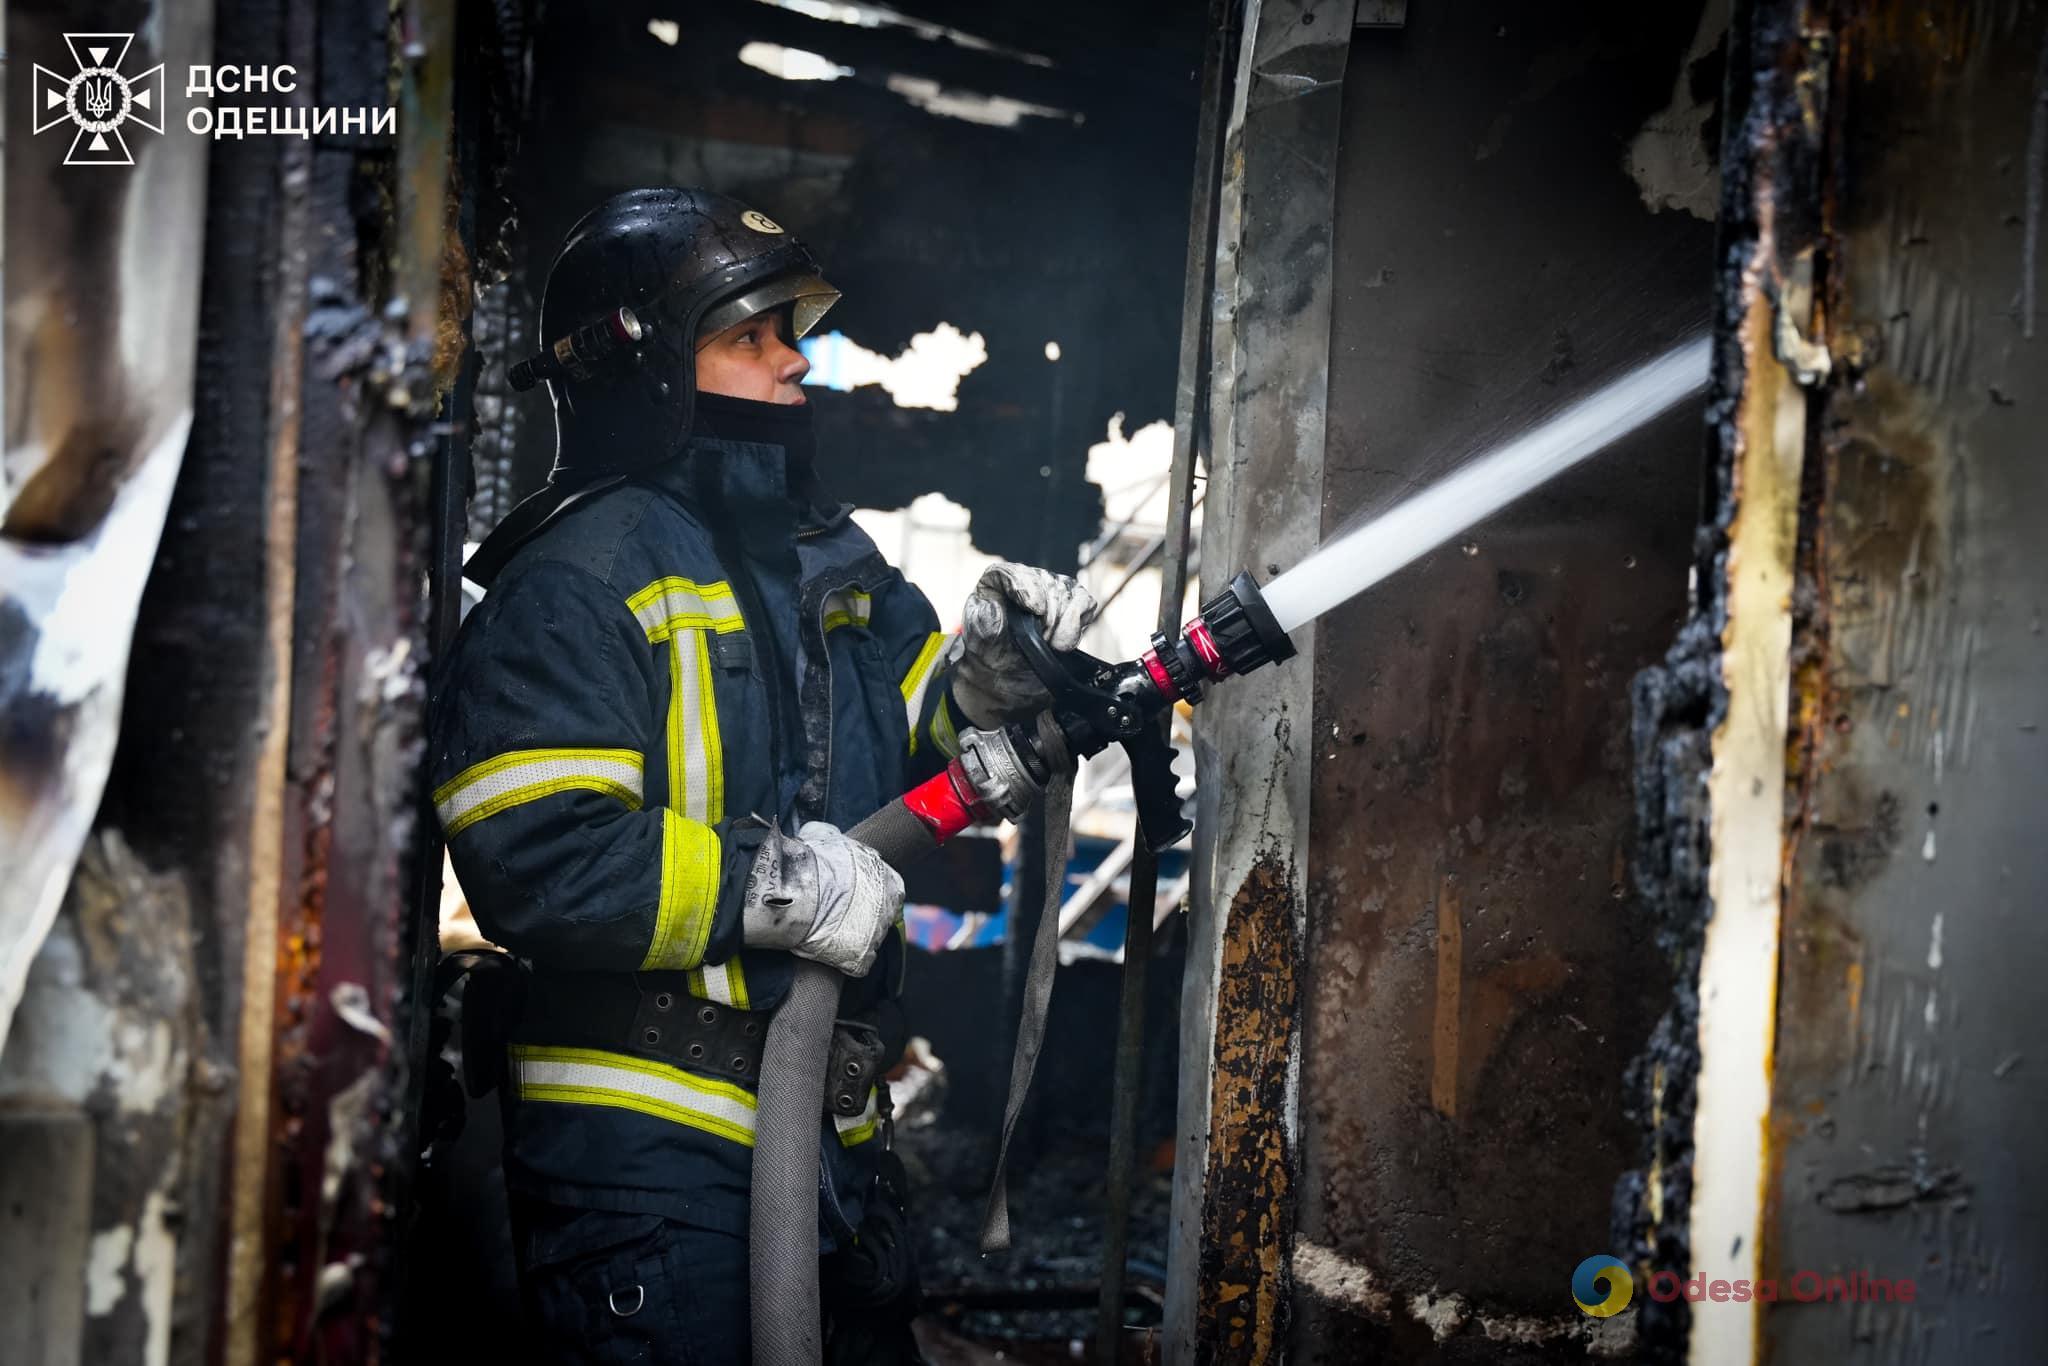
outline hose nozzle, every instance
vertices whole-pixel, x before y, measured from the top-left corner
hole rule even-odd
[[[1194,705],[1202,699],[1202,685],[1290,658],[1297,652],[1266,604],[1255,579],[1246,571],[1238,573],[1226,588],[1202,605],[1200,612],[1175,639],[1162,632],[1152,636],[1152,648],[1139,659],[1151,681],[1168,703],[1182,699]]]
[[[1050,694],[1048,712],[1072,756],[1087,757],[1120,743],[1129,755],[1133,795],[1145,841],[1154,852],[1168,848],[1192,828],[1182,812],[1171,746],[1156,720],[1173,702],[1201,700],[1203,684],[1293,657],[1297,653],[1248,572],[1240,572],[1176,638],[1156,633],[1150,650],[1136,660],[1112,664],[1079,651],[1054,652],[1032,613],[1013,609],[1009,625],[1011,640]],[[903,804],[936,841],[948,838],[971,822],[998,813],[1005,796],[1042,782],[1048,767],[1033,728],[1013,721],[1002,732],[977,732],[975,742],[943,772],[906,796]]]

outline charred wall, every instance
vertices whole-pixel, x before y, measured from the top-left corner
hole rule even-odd
[[[75,271],[166,284],[166,298],[109,299],[94,333],[75,303],[57,337],[100,342],[99,376],[52,365],[41,379],[72,412],[104,416],[128,408],[113,357],[130,353],[185,367],[176,398],[193,409],[162,540],[131,525],[132,580],[112,572],[69,604],[127,668],[117,758],[61,921],[31,979],[32,1007],[0,1073],[1,1108],[27,1111],[22,1134],[2,1124],[11,1184],[0,1261],[28,1294],[34,1361],[380,1360],[386,1350],[411,1147],[406,1015],[417,936],[406,886],[417,816],[428,489],[440,399],[462,340],[463,251],[444,252],[454,4],[222,0],[169,21],[131,6],[139,40],[166,60],[170,126],[128,167],[58,168],[56,185],[135,186],[143,213],[111,215],[92,236],[41,223],[33,278],[45,290]],[[398,106],[397,135],[355,129],[209,142],[186,125],[188,67],[277,68],[296,71],[293,87],[214,92],[215,108],[368,110]],[[61,139],[9,160],[9,178],[45,174],[64,151]],[[197,332],[161,307],[189,287],[197,300]],[[120,600],[140,595],[131,654]],[[112,495],[133,472],[107,466],[98,476]],[[104,235],[126,243],[120,259],[102,260]]]
[[[1301,1175],[1297,1360],[1466,1358],[1546,1360],[1582,1358],[1594,1327],[1561,1291],[1582,1258],[1607,1249],[1610,1189],[1638,1152],[1624,1077],[1673,989],[1632,874],[1631,678],[1662,652],[1683,614],[1700,487],[1702,406],[1692,401],[1322,619],[1315,668]],[[1485,446],[1707,325],[1713,281],[1713,211],[1725,10],[1700,4],[1657,7],[1603,5],[1533,18],[1515,5],[1409,6],[1405,27],[1360,30],[1351,48],[1339,152],[1323,539],[1433,480]]]

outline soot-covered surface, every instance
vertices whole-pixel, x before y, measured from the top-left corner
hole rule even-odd
[[[1498,1360],[1504,1334],[1519,1361],[1583,1357],[1590,1323],[1565,1294],[1573,1267],[1607,1245],[1611,1190],[1639,1151],[1624,1079],[1672,987],[1630,871],[1634,816],[1630,684],[1663,651],[1682,618],[1701,472],[1700,402],[1695,399],[1322,619],[1317,629],[1314,804],[1307,870],[1311,925],[1301,1097],[1303,1245],[1347,1274],[1298,1284],[1294,1353],[1309,1362],[1377,1355]],[[1712,174],[1720,31],[1701,7],[1600,6],[1532,24],[1514,6],[1410,7],[1405,29],[1359,32],[1352,46],[1338,184],[1324,536],[1387,506],[1499,439],[1707,324],[1713,275]]]

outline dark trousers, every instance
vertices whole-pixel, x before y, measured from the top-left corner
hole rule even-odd
[[[513,1220],[522,1298],[531,1338],[527,1360],[552,1366],[612,1366],[616,1363],[660,1363],[664,1366],[745,1366],[751,1356],[746,1236],[700,1229],[658,1216],[573,1209],[514,1199]]]

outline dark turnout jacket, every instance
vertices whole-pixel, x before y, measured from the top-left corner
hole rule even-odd
[[[459,880],[483,932],[530,965],[527,1005],[509,1031],[507,1173],[515,1192],[564,1205],[668,1215],[710,1229],[745,1232],[754,1126],[754,1084],[717,1067],[638,1046],[651,1004],[761,1030],[791,979],[790,955],[741,947],[740,891],[767,818],[851,826],[944,765],[955,744],[943,677],[947,640],[928,601],[886,562],[848,515],[793,496],[782,446],[696,438],[681,458],[577,501],[516,553],[462,629],[433,700],[430,735],[434,798]],[[872,1093],[863,1115],[819,1116],[832,1199],[823,1202],[824,1233],[843,1236],[860,1212],[878,1120]],[[849,985],[841,1014],[867,1010],[899,987],[905,947],[893,935],[868,978]]]

